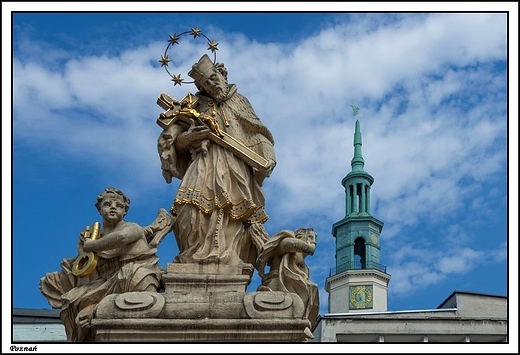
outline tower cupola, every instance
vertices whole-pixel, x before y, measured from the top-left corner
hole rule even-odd
[[[386,267],[380,264],[380,249],[379,238],[384,224],[370,214],[370,192],[374,179],[371,175],[364,170],[365,163],[362,154],[362,140],[359,120],[355,122],[354,145],[354,156],[351,161],[351,171],[343,178],[341,182],[345,190],[346,200],[346,213],[344,218],[333,225],[332,233],[336,240],[336,267],[331,270],[329,278],[327,278],[325,287],[329,295],[329,312],[334,313],[338,312],[387,311],[387,288],[390,277],[386,272]]]

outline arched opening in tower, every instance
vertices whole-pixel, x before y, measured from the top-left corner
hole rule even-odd
[[[360,237],[355,240],[354,249],[355,269],[365,269],[366,267],[366,257],[365,244],[365,240]]]

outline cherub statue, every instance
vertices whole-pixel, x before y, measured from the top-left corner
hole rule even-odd
[[[316,242],[316,234],[312,228],[300,228],[295,232],[284,230],[277,233],[265,243],[264,247],[257,261],[256,265],[263,283],[259,286],[258,291],[280,291],[298,294],[303,301],[305,308],[304,316],[309,320],[311,328],[317,318],[319,310],[319,298],[318,285],[309,280],[309,269],[303,260],[309,255],[313,255],[315,250]],[[265,272],[266,265],[270,267],[269,272]]]
[[[90,341],[94,339],[89,325],[96,306],[106,296],[111,294],[142,291],[157,292],[160,287],[162,268],[158,265],[157,246],[172,229],[173,221],[166,210],[160,209],[157,218],[151,225],[144,227],[123,219],[128,212],[130,201],[119,189],[108,187],[97,198],[96,207],[102,217],[102,227],[98,230],[97,225],[82,232],[78,244],[79,258],[64,258],[61,264],[62,270],[46,274],[40,281],[40,290],[53,308],[61,308],[60,317],[65,327],[68,341]],[[89,255],[96,256],[89,259]]]

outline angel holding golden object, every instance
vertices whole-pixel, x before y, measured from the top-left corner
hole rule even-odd
[[[163,270],[158,264],[159,259],[156,255],[157,247],[167,233],[171,231],[173,224],[171,217],[164,209],[160,209],[158,216],[151,225],[144,227],[132,222],[125,221],[124,217],[128,211],[130,202],[129,198],[116,188],[108,187],[97,198],[96,207],[102,217],[102,224],[97,238],[90,238],[88,232],[96,233],[96,226],[83,232],[78,243],[79,258],[65,258],[61,264],[62,270],[46,274],[40,281],[40,290],[53,308],[61,308],[60,317],[65,327],[68,341],[93,341],[90,325],[96,305],[105,297],[111,294],[142,291],[157,292],[160,287]],[[86,273],[77,273],[78,263],[91,252],[96,256],[83,262],[88,263],[93,261],[94,267],[89,268],[85,265],[79,265],[79,269],[90,269]]]

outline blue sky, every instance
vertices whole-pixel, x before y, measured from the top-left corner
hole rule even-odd
[[[307,258],[312,280],[320,286],[321,314],[327,313],[327,294],[323,285],[335,263],[332,224],[345,217],[345,194],[340,180],[352,169],[354,120],[360,120],[365,168],[375,179],[371,192],[373,216],[385,223],[381,235],[381,260],[391,277],[388,293],[388,310],[435,309],[455,290],[504,295],[517,296],[517,221],[508,220],[508,208],[517,211],[518,168],[512,164],[517,155],[517,102],[508,102],[508,78],[511,97],[517,97],[517,48],[508,45],[517,42],[518,17],[509,24],[506,13],[484,13],[502,9],[483,2],[483,13],[363,13],[371,8],[342,9],[332,6],[329,13],[311,12],[328,8],[310,8],[308,13],[14,13],[12,19],[12,58],[3,57],[3,71],[12,59],[12,111],[4,113],[3,147],[10,141],[12,164],[3,163],[3,266],[12,267],[2,282],[12,289],[12,307],[51,309],[37,287],[40,278],[47,272],[57,271],[63,257],[75,257],[78,232],[101,217],[94,206],[97,194],[110,185],[119,188],[132,199],[127,219],[145,226],[153,221],[159,208],[169,208],[179,183],[165,184],[155,144],[161,128],[154,122],[161,111],[155,100],[163,91],[179,99],[196,88],[187,84],[175,87],[158,61],[166,48],[169,35],[199,27],[206,36],[220,43],[216,59],[227,64],[229,79],[251,102],[258,116],[273,131],[278,166],[264,185],[269,220],[265,226],[271,235],[281,230],[312,226],[318,233],[317,253]],[[187,78],[188,68],[207,50],[206,42],[184,35],[169,68]],[[178,252],[171,233],[159,246],[160,265],[166,266]],[[152,3],[131,10],[178,11],[171,5]],[[106,11],[114,8],[64,7],[57,10]],[[351,103],[361,108],[354,118]],[[4,107],[11,98],[3,94]],[[507,259],[511,250],[515,260]]]

